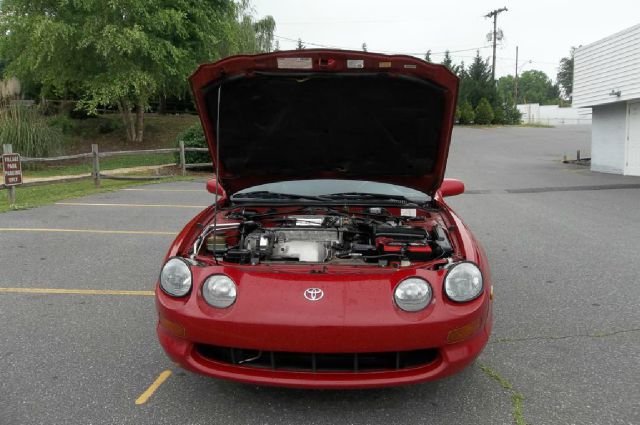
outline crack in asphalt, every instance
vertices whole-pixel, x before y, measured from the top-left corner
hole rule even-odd
[[[600,332],[592,334],[582,334],[568,335],[556,336],[552,335],[548,336],[536,336],[512,338],[508,337],[493,339],[488,343],[493,344],[515,342],[520,342],[536,340],[559,340],[575,338],[600,338],[614,336],[619,334],[640,332],[640,328],[634,328],[630,329],[626,329],[609,332]]]
[[[497,371],[486,365],[478,362],[478,364],[481,370],[486,376],[496,381],[506,390],[511,394],[512,413],[513,421],[516,425],[527,425],[523,412],[523,408],[524,396],[519,391],[515,390],[512,383],[500,375]]]
[[[629,183],[627,184],[623,183],[621,184],[595,185],[573,186],[546,187],[530,188],[499,189],[473,190],[468,190],[463,193],[468,194],[481,195],[488,194],[516,194],[539,193],[553,192],[576,191],[606,190],[627,189],[640,189],[640,184],[634,183]]]

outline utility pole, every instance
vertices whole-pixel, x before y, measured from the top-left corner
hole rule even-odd
[[[517,105],[518,93],[518,46],[516,46],[516,56],[515,75],[515,89],[514,104]]]
[[[493,49],[492,72],[492,78],[495,82],[495,71],[496,55],[497,33],[497,16],[501,13],[509,10],[505,7],[497,9],[490,12],[485,15],[485,18],[493,18]]]

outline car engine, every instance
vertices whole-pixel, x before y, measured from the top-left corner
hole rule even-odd
[[[417,262],[449,257],[452,249],[446,230],[432,221],[429,225],[418,225],[399,217],[366,217],[355,215],[288,215],[284,214],[260,218],[246,217],[241,223],[221,225],[203,236],[206,242],[206,249],[218,259],[227,262],[243,264],[274,263],[330,263],[343,264],[376,263],[384,265],[392,261]]]

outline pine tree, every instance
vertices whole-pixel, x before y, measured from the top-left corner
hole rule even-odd
[[[491,69],[488,63],[488,59],[483,59],[480,55],[478,51],[472,63],[467,70],[462,69],[459,75],[461,80],[460,85],[460,98],[468,100],[475,108],[482,98],[486,98],[490,103],[494,103],[496,98],[496,89],[491,74]]]
[[[489,124],[493,121],[494,117],[494,113],[490,103],[487,99],[483,97],[480,100],[475,110],[475,124],[485,125]]]
[[[470,124],[474,122],[475,118],[475,114],[472,106],[469,102],[465,100],[458,106],[459,110],[457,114],[459,118],[458,117],[459,124]]]
[[[454,74],[459,75],[460,71],[460,66],[454,64],[452,58],[451,58],[449,50],[446,50],[444,56],[444,60],[440,63],[445,66],[454,73]]]

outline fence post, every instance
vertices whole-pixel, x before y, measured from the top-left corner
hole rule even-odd
[[[96,189],[97,188],[101,187],[100,174],[99,155],[98,144],[91,144],[92,156],[92,164],[93,168],[92,173]]]
[[[8,199],[9,205],[15,205],[16,195],[15,196],[16,191],[15,186],[10,186],[6,189],[8,189]],[[5,154],[9,154],[13,153],[12,148],[12,144],[4,144],[3,147],[3,153]]]
[[[180,139],[179,143],[180,155],[180,161],[182,176],[186,176],[186,167],[185,150],[184,141]]]

